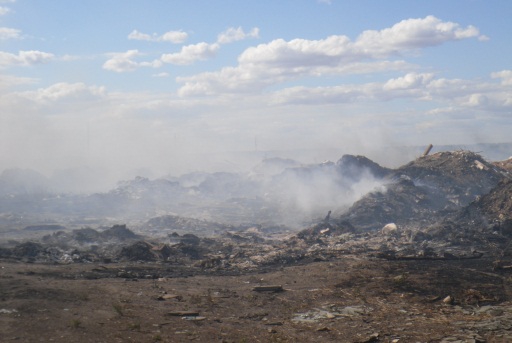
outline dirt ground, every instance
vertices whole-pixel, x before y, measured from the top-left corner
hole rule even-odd
[[[3,342],[248,342],[512,342],[512,305],[511,298],[512,272],[505,270],[493,270],[492,259],[432,261],[390,261],[348,255],[333,260],[283,267],[276,266],[269,270],[239,275],[226,275],[219,271],[211,274],[166,263],[58,264],[43,264],[0,261],[0,330]],[[283,286],[280,292],[255,291],[254,286]]]

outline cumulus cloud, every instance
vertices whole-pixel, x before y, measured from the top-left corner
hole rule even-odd
[[[33,50],[29,51],[19,51],[18,55],[0,51],[0,67],[5,67],[14,65],[18,65],[25,66],[39,64],[48,62],[54,59],[54,54]]]
[[[133,59],[141,54],[136,50],[129,50],[123,53],[115,53],[111,54],[111,58],[104,63],[103,66],[104,69],[117,72],[121,72],[132,71],[136,69],[139,65]]]
[[[181,48],[180,52],[167,54],[163,54],[161,57],[162,62],[180,65],[186,65],[191,64],[199,60],[205,60],[214,57],[221,46],[217,43],[209,44],[205,42],[201,42],[201,43],[190,45],[185,46]]]
[[[503,85],[512,85],[512,70],[502,70],[504,71],[496,72],[492,73],[491,76],[493,78],[497,78],[501,79],[502,86]]]
[[[388,28],[379,31],[373,30],[364,31],[355,42],[355,48],[359,50],[364,54],[373,57],[387,56],[405,51],[439,45],[446,42],[476,37],[485,40],[485,36],[480,35],[479,30],[473,26],[469,26],[462,28],[459,24],[451,22],[445,22],[433,16],[428,16],[424,18],[404,20]]]
[[[4,27],[0,27],[0,40],[17,39],[21,38],[21,31],[16,29]]]
[[[259,38],[259,28],[254,28],[249,32],[245,34],[244,30],[240,27],[236,28],[230,28],[218,35],[217,42],[220,44],[227,44],[232,42],[237,41],[243,40],[249,38]]]
[[[206,60],[215,57],[222,44],[226,44],[250,38],[259,38],[259,28],[254,28],[250,31],[246,33],[241,27],[237,28],[229,28],[225,31],[219,34],[215,43],[200,42],[200,43],[183,46],[179,52],[175,53],[163,54],[161,57],[161,62],[180,65],[188,65],[200,60]]]
[[[240,64],[256,63],[271,66],[292,67],[308,65],[335,65],[343,62],[367,59],[375,59],[384,58],[396,55],[412,50],[441,44],[450,41],[479,36],[479,30],[471,26],[464,29],[455,23],[444,22],[432,16],[421,19],[410,19],[399,22],[392,27],[379,31],[369,30],[364,32],[354,41],[345,35],[332,36],[319,40],[296,39],[289,41],[278,39],[266,44],[262,44],[248,49],[242,53],[239,59]]]
[[[188,38],[188,34],[180,30],[176,31],[169,31],[161,35],[154,33],[152,35],[148,34],[142,33],[136,30],[134,30],[128,35],[128,39],[133,40],[138,40],[158,42],[169,42],[177,44],[185,42]]]
[[[435,76],[431,73],[425,73],[421,74],[415,73],[409,73],[402,77],[397,78],[388,80],[384,85],[383,88],[385,90],[410,89],[419,87],[421,85],[425,85]]]
[[[177,65],[189,65],[195,62],[214,58],[222,45],[250,38],[255,38],[259,37],[259,28],[252,28],[249,32],[245,32],[241,27],[236,28],[229,28],[225,31],[219,34],[215,43],[199,42],[199,43],[182,46],[179,52],[169,53],[162,54],[158,61],[146,62],[137,63],[133,58],[142,55],[138,50],[130,50],[125,53],[120,53],[113,55],[111,59],[104,64],[104,69],[120,72],[132,71],[141,66],[160,67],[163,63],[167,63]],[[174,43],[181,43],[188,39],[188,33],[181,31],[169,31],[162,35],[152,34],[152,35],[133,30],[128,36],[129,39],[159,42],[166,41]]]
[[[123,72],[135,71],[138,67],[148,67],[157,68],[162,65],[160,61],[156,60],[149,62],[138,62],[134,60],[134,59],[143,54],[136,50],[130,50],[120,53],[113,53],[109,54],[110,58],[103,65],[103,69],[120,73]]]
[[[234,91],[260,91],[261,87],[306,76],[317,76],[352,73],[360,71],[362,65],[377,62],[389,58],[395,58],[407,52],[458,40],[480,36],[478,29],[472,26],[464,28],[456,23],[444,22],[432,15],[421,19],[407,19],[380,31],[366,30],[354,41],[343,35],[335,35],[319,40],[295,39],[289,41],[278,39],[246,49],[238,58],[238,66],[224,68],[219,71],[205,73],[177,80],[184,84],[180,91],[181,96],[190,95],[211,94]],[[358,69],[351,69],[352,65]]]

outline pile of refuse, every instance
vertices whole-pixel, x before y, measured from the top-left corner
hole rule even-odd
[[[512,255],[508,250],[512,240],[512,180],[508,170],[495,163],[489,163],[478,154],[463,150],[425,155],[397,169],[384,168],[362,156],[345,155],[336,163],[325,164],[322,168],[339,169],[345,177],[357,180],[363,169],[382,181],[381,186],[366,194],[349,208],[342,211],[336,208],[324,218],[299,231],[289,232],[285,235],[276,227],[266,228],[261,225],[231,225],[172,215],[153,217],[138,230],[145,235],[136,234],[123,224],[97,230],[90,228],[68,231],[56,231],[37,242],[24,242],[0,249],[0,257],[23,260],[68,262],[99,261],[141,261],[173,263],[201,270],[218,271],[222,270],[243,271],[269,266],[277,266],[333,259],[349,254],[394,259],[478,259],[484,254],[506,262],[505,256]],[[302,168],[290,172],[310,175],[318,171]]]
[[[385,189],[371,192],[358,201],[336,220],[335,224],[348,223],[358,232],[377,230],[389,223],[395,223],[400,226],[410,226],[423,227],[438,221],[449,213],[461,209],[479,197],[490,192],[506,176],[506,171],[486,161],[478,154],[468,151],[457,151],[453,152],[441,152],[421,157],[393,171],[387,175]]]

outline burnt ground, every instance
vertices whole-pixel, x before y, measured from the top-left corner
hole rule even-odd
[[[263,272],[252,272],[236,275],[224,275],[220,272],[208,274],[194,269],[187,270],[165,263],[78,264],[57,265],[2,262],[0,272],[0,330],[4,341],[45,342],[306,342],[509,342],[512,338],[511,271],[493,270],[492,259],[391,261],[347,255],[337,259],[285,267],[275,267]],[[284,289],[278,292],[257,292],[254,286],[279,285]]]
[[[351,170],[360,165],[383,178],[387,186],[368,193],[342,214],[331,217],[331,212],[321,221],[293,234],[280,231],[280,227],[222,225],[167,215],[148,222],[145,232],[159,232],[158,237],[136,234],[124,225],[115,225],[110,228],[62,230],[60,226],[30,226],[22,232],[51,232],[31,241],[6,240],[0,247],[0,341],[40,342],[395,342],[512,342],[512,180],[507,168],[498,164],[490,164],[473,152],[457,151],[424,156],[396,170],[382,169],[361,157],[347,158],[329,168],[340,168],[345,175],[358,175]],[[216,232],[218,236],[202,237],[194,235],[206,229]]]

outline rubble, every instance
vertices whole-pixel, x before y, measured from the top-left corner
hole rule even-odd
[[[187,317],[195,316],[199,316],[199,312],[197,311],[173,311],[175,312],[170,312],[166,315],[172,316]]]
[[[336,164],[340,171],[343,176],[352,180],[359,180],[363,177],[365,172],[369,172],[369,173],[378,178],[383,178],[389,175],[393,170],[383,167],[364,156],[344,155]]]
[[[309,225],[284,233],[289,228],[267,223],[238,222],[229,224],[166,213],[155,217],[151,210],[134,232],[125,225],[74,229],[59,228],[37,240],[6,243],[0,247],[0,258],[5,261],[19,261],[57,265],[75,271],[60,274],[59,278],[76,280],[120,278],[126,281],[155,282],[136,293],[153,292],[147,296],[160,306],[166,304],[165,315],[193,321],[187,325],[220,324],[230,318],[215,318],[213,314],[232,300],[263,310],[236,317],[236,321],[251,321],[277,326],[268,333],[276,337],[282,332],[292,333],[291,326],[338,338],[339,326],[351,322],[366,326],[366,331],[352,336],[352,341],[406,341],[414,335],[391,327],[387,332],[372,327],[389,320],[378,316],[393,307],[394,315],[401,316],[400,329],[411,327],[419,323],[433,330],[443,321],[450,322],[454,317],[453,327],[437,334],[433,341],[481,340],[485,338],[507,337],[512,321],[510,286],[512,263],[512,181],[503,165],[487,162],[480,155],[467,151],[429,153],[397,169],[384,168],[362,156],[345,155],[338,162],[312,166],[300,166],[286,162],[287,169],[266,180],[272,184],[291,175],[301,180],[314,179],[316,175],[335,175],[337,182],[357,182],[366,173],[383,184],[348,207],[326,209]],[[231,195],[254,191],[250,185],[228,173],[190,179],[187,184],[141,179],[119,186],[130,193],[132,204],[142,200],[148,191],[163,192],[156,186],[181,192],[184,188],[211,199],[220,185],[237,184]],[[225,289],[200,293],[192,286],[186,291],[177,291],[178,284],[188,277],[203,277],[200,282],[225,275]],[[303,298],[292,309],[273,317],[271,302],[285,304],[299,292]],[[222,199],[236,209],[262,205],[263,198],[245,198]],[[294,273],[310,268],[308,274],[283,277],[287,268],[296,268]],[[79,263],[94,263],[94,267],[77,271],[72,267]],[[264,281],[261,273],[273,273],[274,279]],[[313,280],[318,283],[315,288],[302,285]],[[29,232],[45,231],[37,226]],[[229,279],[243,276],[248,280]],[[426,309],[423,314],[415,306]],[[406,309],[397,310],[398,303]],[[322,273],[316,274],[315,264]]]
[[[135,234],[135,233],[128,229],[127,228],[125,224],[121,225],[115,225],[110,228],[107,229],[102,232],[102,236],[106,238],[107,239],[117,239],[122,241],[127,240],[131,240],[140,238],[141,237]]]
[[[143,241],[140,241],[130,245],[122,248],[120,252],[117,257],[121,261],[125,260],[130,261],[155,261],[156,257],[152,250],[153,246],[148,243]]]
[[[486,161],[480,155],[467,151],[457,151],[453,152],[441,152],[421,157],[401,167],[389,174],[389,181],[384,190],[378,190],[368,194],[358,201],[339,218],[337,222],[348,222],[359,231],[376,230],[391,222],[404,226],[425,226],[436,223],[450,212],[457,211],[488,192],[496,186],[504,177],[502,171]]]
[[[511,171],[512,173],[512,157],[511,157],[506,160],[502,161],[493,162],[494,165],[510,173]]]
[[[260,292],[280,292],[284,291],[282,285],[267,285],[263,286],[257,286],[253,287],[253,291]]]

